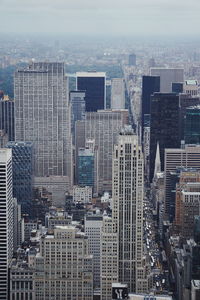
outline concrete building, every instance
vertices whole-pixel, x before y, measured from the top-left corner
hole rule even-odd
[[[118,235],[116,230],[116,226],[113,223],[113,222],[112,218],[107,216],[103,216],[103,221],[101,237],[101,300],[108,300],[112,299],[112,285],[113,283],[117,283],[119,281],[118,270]]]
[[[76,202],[87,203],[91,202],[92,198],[92,187],[88,186],[83,186],[85,187],[79,186],[73,186],[73,201]]]
[[[143,198],[144,186],[143,155],[141,146],[136,135],[135,136],[130,128],[125,128],[119,135],[117,144],[114,146],[113,161],[113,212],[113,219],[118,235],[118,244],[119,257],[118,261],[119,265],[119,282],[127,284],[130,292],[146,292],[148,289],[148,284],[145,263],[145,258],[143,252]]]
[[[106,73],[104,72],[77,72],[76,75],[76,89],[78,90],[85,91],[85,103],[86,111],[88,112],[92,111],[96,111],[100,109],[105,109],[106,107]]]
[[[192,280],[191,283],[191,300],[198,300],[200,297],[200,280]]]
[[[164,182],[165,188],[165,213],[169,216],[170,209],[171,203],[171,191],[172,189],[170,179],[170,172],[174,172],[175,171],[177,167],[192,168],[196,168],[196,169],[200,168],[200,146],[198,145],[192,145],[194,146],[186,145],[182,147],[184,148],[174,149],[165,149],[165,165],[164,169],[165,173],[165,184]]]
[[[172,91],[172,83],[176,83],[177,82],[179,83],[184,81],[184,70],[181,68],[160,68],[156,67],[150,69],[150,75],[153,76],[160,76],[160,92],[163,93],[171,93]]]
[[[51,194],[51,198],[52,204],[53,205],[57,207],[64,207],[65,203],[65,196],[66,192],[70,189],[69,181],[68,180],[68,176],[51,176],[47,177],[34,177],[34,187],[37,188],[42,191],[44,189],[45,189]]]
[[[88,254],[88,240],[84,233],[79,231],[76,227],[69,225],[67,226],[57,226],[51,234],[47,234],[41,237],[40,246],[40,253],[36,254],[35,265],[35,300],[45,300],[50,299],[71,300],[75,299],[86,300],[93,300],[93,275],[92,271],[93,267],[92,262],[92,256]]]
[[[34,277],[35,271],[33,267],[29,266],[28,262],[22,259],[13,259],[10,266],[10,298],[8,299],[15,300],[36,300],[35,295]]]
[[[9,278],[8,269],[12,258],[13,252],[13,196],[12,191],[13,193],[12,176],[12,153],[11,149],[7,149],[3,148],[4,149],[0,149],[0,202],[1,206],[0,213],[0,228],[1,226],[0,244],[0,300],[8,300],[8,288]]]
[[[64,74],[64,63],[34,62],[26,68],[17,71],[14,78],[15,110],[15,137],[17,141],[27,141],[34,142],[34,172],[36,177],[61,176],[68,176],[68,181],[71,186],[72,182],[72,152],[70,107],[68,99],[67,80]]]
[[[187,80],[184,82],[183,89],[184,93],[189,94],[189,95],[194,97],[198,95],[198,81],[196,80]]]
[[[98,153],[99,183],[99,193],[103,193],[105,191],[112,191],[112,159],[113,147],[117,140],[118,135],[120,131],[124,126],[124,125],[128,124],[128,110],[104,110],[96,112],[86,113],[85,130],[85,139],[95,139],[95,145],[98,149]]]
[[[73,145],[75,141],[75,125],[76,121],[85,119],[85,91],[70,91],[69,100],[70,100],[71,110],[71,128],[73,139]]]
[[[14,112],[15,104],[14,100],[10,99],[8,95],[4,95],[4,96],[0,101],[0,130],[4,130],[8,137],[8,141],[14,141],[15,139],[15,127]]]
[[[21,210],[21,205],[19,204],[18,203],[16,198],[14,198],[13,201],[13,248],[15,252],[19,246],[24,242],[24,218],[22,217]]]
[[[66,212],[62,209],[57,208],[53,207],[52,206],[47,214],[46,212],[45,219],[45,227],[51,230],[52,229],[53,229],[57,226],[63,226],[70,225],[72,221],[72,216],[69,216],[67,212]]]
[[[100,288],[100,271],[101,261],[100,257],[101,253],[101,238],[102,222],[103,218],[101,214],[99,213],[95,213],[97,214],[87,214],[85,217],[85,233],[88,238],[88,245],[89,253],[93,255],[93,271],[94,289],[99,288]]]
[[[124,79],[122,78],[113,78],[111,82],[111,109],[125,109],[125,86]]]

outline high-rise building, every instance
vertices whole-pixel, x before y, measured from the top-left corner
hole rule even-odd
[[[64,71],[64,63],[52,63],[44,62],[36,63],[34,62],[25,69],[19,70],[15,73],[14,83],[15,101],[15,135],[16,141],[29,141],[34,143],[34,173],[36,177],[59,176],[68,176],[71,185],[72,179],[72,154],[70,108],[68,99],[67,80]]]
[[[77,72],[76,75],[76,89],[78,90],[85,91],[85,99],[86,111],[88,112],[92,111],[94,112],[100,109],[105,109],[106,105],[106,73],[104,72]]]
[[[194,237],[194,217],[200,214],[200,182],[196,183],[192,182],[181,184],[181,188],[179,187],[179,222],[178,224],[176,223],[179,227],[180,234],[182,238],[189,239]]]
[[[5,96],[0,100],[0,130],[4,130],[4,131],[8,136],[8,140],[10,141],[14,141],[15,139],[15,134],[14,109],[14,107],[15,103],[13,99],[12,101],[7,95],[3,95]]]
[[[99,213],[95,213],[97,214],[89,214],[85,216],[85,233],[88,238],[88,245],[89,253],[93,255],[93,271],[94,289],[96,288],[100,288],[100,270],[101,262],[100,257],[101,251],[100,253],[101,247],[101,238],[102,222],[103,216]]]
[[[136,66],[136,56],[133,52],[132,54],[130,54],[128,58],[128,62],[129,66]]]
[[[85,148],[81,148],[79,149],[78,162],[78,184],[84,186],[94,186],[94,153],[91,149]]]
[[[177,94],[171,93],[167,94],[163,93],[155,93],[151,98],[151,115],[150,138],[150,182],[152,181],[154,172],[154,167],[156,151],[157,143],[159,143],[160,150],[161,166],[161,170],[164,170],[164,148],[177,148],[180,146],[179,133],[179,98]]]
[[[101,266],[100,264],[101,272],[101,300],[108,300],[112,299],[112,284],[115,283],[119,282],[118,269],[118,237],[117,233],[116,226],[114,226],[113,220],[111,217],[107,216],[103,216],[103,220],[101,238]]]
[[[31,215],[32,199],[33,177],[33,142],[7,142],[6,148],[12,149],[12,159],[13,181],[13,195],[21,206],[22,213]]]
[[[85,146],[85,120],[77,120],[75,124],[75,152],[74,156],[75,170],[75,182],[77,185],[78,181],[78,156],[79,148],[84,148]]]
[[[75,123],[76,121],[85,119],[85,92],[83,91],[70,91],[70,95],[71,113],[71,128],[73,137],[74,139],[75,131]],[[73,142],[74,144],[74,141]]]
[[[12,153],[11,149],[6,149],[2,148],[4,149],[0,149],[0,226],[1,230],[0,239],[0,299],[5,300],[9,299],[8,294],[8,289],[9,277],[8,271],[9,265],[11,261],[13,253],[13,196],[12,191],[13,193],[12,178]]]
[[[85,234],[75,227],[71,225],[64,226],[56,226],[51,234],[47,234],[41,237],[40,254],[36,255],[35,268],[35,300],[54,299],[58,299],[63,300],[67,299],[71,300],[75,299],[86,300],[93,300],[93,275],[92,271],[93,267],[92,262],[92,255],[89,255],[88,248],[88,240]]]
[[[111,82],[111,109],[124,109],[125,107],[125,86],[124,79],[122,78],[113,78]]]
[[[150,75],[153,76],[160,76],[160,92],[163,93],[171,93],[172,91],[172,83],[179,83],[184,81],[184,70],[181,68],[160,68],[156,67],[150,69]]]
[[[171,202],[171,191],[172,189],[170,177],[170,173],[175,171],[177,167],[190,168],[200,169],[200,146],[198,145],[194,146],[196,145],[191,146],[185,145],[185,147],[184,148],[172,149],[165,149],[165,165],[164,169],[165,175],[164,183],[165,189],[165,212],[168,216],[169,214],[171,209],[171,205],[173,205]]]
[[[179,120],[179,124],[180,128],[179,129],[180,135],[180,139],[183,140],[184,140],[184,135],[185,123],[185,119],[186,111],[188,107],[193,106],[200,105],[200,98],[198,97],[193,97],[188,94],[180,94],[179,97],[180,109],[179,113],[180,115]]]
[[[184,138],[186,144],[200,144],[200,105],[196,106],[192,106],[187,108],[186,110],[185,119]]]
[[[99,191],[101,193],[104,191],[112,191],[112,159],[113,147],[117,140],[118,135],[120,131],[124,126],[126,124],[128,124],[128,110],[104,110],[96,112],[86,113],[85,128],[85,135],[86,139],[95,139],[95,145],[98,149],[98,157]]]
[[[113,161],[113,219],[118,235],[118,246],[119,256],[118,260],[119,264],[119,282],[127,284],[130,292],[146,292],[148,289],[148,285],[143,253],[143,209],[144,185],[143,156],[141,144],[139,146],[138,136],[134,135],[131,129],[126,128],[119,136],[117,145],[114,146]]]
[[[146,122],[150,115],[150,111],[151,97],[155,92],[159,92],[160,90],[160,77],[158,76],[143,76],[142,79],[142,103],[141,107],[142,109],[141,116],[142,136],[143,138],[143,133],[145,125],[146,127]],[[150,126],[151,125],[147,126],[150,127]]]

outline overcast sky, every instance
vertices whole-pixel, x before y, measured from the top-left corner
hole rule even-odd
[[[112,34],[129,35],[174,35],[178,34],[187,35],[196,35],[200,34],[200,0],[0,0],[0,11],[1,19],[0,32],[8,33],[11,32],[28,33],[26,32],[54,33],[87,34],[96,35],[105,33],[108,35]]]

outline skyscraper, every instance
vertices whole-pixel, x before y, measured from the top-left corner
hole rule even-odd
[[[101,244],[101,238],[102,222],[103,216],[99,213],[95,214],[89,214],[85,216],[85,231],[87,238],[88,236],[88,241],[89,253],[93,255],[93,270],[94,288],[100,288],[100,273],[101,263],[100,259],[101,251],[100,252]]]
[[[82,186],[94,186],[94,152],[90,149],[85,148],[81,148],[79,149],[78,162],[78,184]]]
[[[171,93],[172,91],[172,83],[179,83],[183,82],[184,78],[184,70],[181,68],[159,68],[155,67],[150,69],[150,75],[153,76],[160,76],[160,92],[163,93]]]
[[[131,55],[130,53],[128,60],[129,66],[136,66],[136,56],[133,52]]]
[[[12,187],[13,189],[12,182],[12,153],[11,149],[0,149],[0,226],[1,230],[0,239],[0,300],[8,300],[8,284],[9,280],[8,273],[8,268],[12,258],[13,252],[13,204]]]
[[[186,144],[200,144],[200,105],[196,106],[192,106],[187,108],[186,110],[185,119],[184,138]]]
[[[87,112],[93,111],[94,112],[100,109],[105,109],[106,105],[106,74],[103,72],[77,72],[76,75],[76,89],[79,90],[85,91],[85,95],[86,109]]]
[[[125,107],[125,86],[124,79],[122,78],[113,78],[111,82],[111,109],[124,109]]]
[[[143,258],[143,194],[144,184],[143,179],[144,175],[143,166],[143,155],[141,145],[139,145],[138,137],[132,133],[131,129],[126,129],[120,133],[117,145],[114,146],[113,163],[113,220],[118,234],[119,268],[119,282],[128,284],[129,290],[131,292],[144,292],[148,289]]]
[[[171,209],[171,205],[173,205],[171,202],[171,192],[172,188],[170,180],[170,173],[175,171],[177,167],[192,168],[200,169],[200,147],[199,145],[193,146],[187,146],[187,144],[184,148],[174,149],[165,149],[165,165],[164,169],[165,175],[164,181],[165,195],[165,211],[168,216],[169,214]]]
[[[142,138],[144,133],[143,133],[146,122],[150,115],[150,111],[151,97],[155,92],[159,92],[160,90],[160,77],[158,76],[143,76],[142,79],[142,112],[141,116],[142,118],[141,122],[142,130]],[[150,126],[149,124],[148,128]]]
[[[164,170],[164,148],[177,148],[180,146],[179,133],[179,96],[173,93],[166,94],[164,93],[155,93],[151,98],[151,115],[150,138],[150,181],[152,181],[154,172],[154,167],[156,151],[157,143],[159,143],[160,150],[161,166],[161,170]]]
[[[31,215],[32,198],[33,178],[33,142],[7,142],[6,148],[12,149],[12,156],[13,178],[13,195],[21,206],[22,213],[25,213]]]
[[[86,139],[95,139],[95,144],[98,148],[98,157],[99,179],[99,192],[101,193],[104,191],[112,191],[112,159],[113,147],[117,140],[118,135],[120,131],[124,126],[126,124],[128,124],[128,110],[101,110],[97,112],[91,112],[86,113],[85,128],[85,135]]]
[[[34,62],[25,69],[19,70],[15,73],[14,83],[15,103],[16,107],[15,112],[15,132],[17,141],[30,141],[34,143],[34,172],[36,177],[57,176],[68,176],[70,184],[72,180],[72,155],[71,132],[70,108],[68,99],[67,80],[64,74],[64,63],[52,63],[44,62],[36,63]]]
[[[15,103],[13,99],[12,101],[7,95],[3,95],[5,96],[0,100],[0,129],[5,131],[4,132],[8,135],[8,140],[10,141],[14,141],[15,139],[15,133],[14,114],[14,107]]]
[[[83,91],[70,91],[70,95],[71,113],[71,127],[73,138],[75,134],[75,122],[79,120],[83,120],[85,117],[85,92]],[[74,141],[73,142],[74,144]]]

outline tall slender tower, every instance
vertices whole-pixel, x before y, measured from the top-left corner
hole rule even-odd
[[[12,149],[5,149],[3,147],[0,151],[0,226],[1,230],[0,237],[0,300],[8,300],[8,281],[9,283],[8,274],[8,268],[12,258],[13,252],[13,207],[12,184]]]
[[[119,134],[118,144],[114,146],[113,169],[113,221],[116,226],[116,230],[118,234],[119,267],[119,281],[128,284],[129,290],[131,292],[145,292],[147,289],[147,281],[145,275],[145,270],[143,258],[143,178],[144,174],[143,167],[143,155],[141,146],[138,141],[138,136],[134,135],[131,128],[127,127]]]
[[[53,63],[42,62],[38,63],[32,63],[27,69],[19,70],[15,73],[14,88],[16,109],[15,110],[15,137],[16,141],[30,141],[34,143],[34,153],[35,157],[34,164],[34,175],[38,177],[55,176],[68,176],[71,184],[72,176],[72,150],[71,139],[70,108],[68,99],[67,80],[64,74],[64,63]]]

